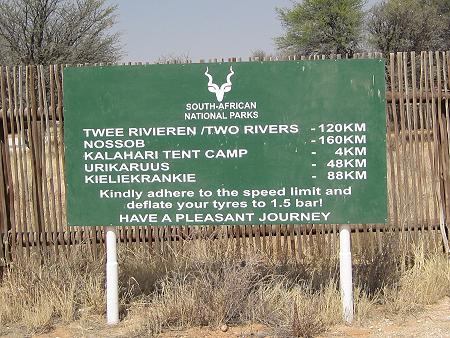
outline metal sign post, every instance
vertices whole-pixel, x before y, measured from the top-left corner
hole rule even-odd
[[[351,241],[351,232],[350,225],[346,224],[344,225],[340,225],[339,237],[340,239],[340,285],[341,295],[343,310],[343,317],[344,321],[348,323],[352,323],[353,319],[353,296],[352,273]]]
[[[107,252],[106,273],[106,289],[107,311],[107,325],[116,325],[119,321],[119,313],[118,290],[118,272],[116,230],[114,226],[105,226],[106,236],[106,248]]]

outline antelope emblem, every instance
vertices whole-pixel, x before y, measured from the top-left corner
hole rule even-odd
[[[208,66],[205,73],[209,80],[208,85],[208,90],[211,92],[216,94],[216,99],[217,97],[218,102],[222,102],[223,98],[224,98],[224,94],[231,91],[232,85],[230,78],[234,73],[231,65],[230,67],[230,71],[228,75],[227,76],[227,82],[222,84],[220,87],[217,84],[213,83],[213,79],[211,75],[208,72]]]

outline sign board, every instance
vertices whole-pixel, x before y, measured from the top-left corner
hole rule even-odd
[[[321,61],[303,61],[127,66],[65,68],[64,75],[65,156],[67,195],[67,216],[69,225],[195,225],[246,224],[312,224],[385,223],[387,214],[386,183],[386,143],[384,60],[325,60]]]

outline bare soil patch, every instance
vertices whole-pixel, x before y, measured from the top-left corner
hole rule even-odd
[[[446,297],[436,304],[426,306],[424,310],[410,315],[404,318],[399,317],[395,318],[391,318],[381,315],[372,319],[366,323],[359,324],[351,326],[339,325],[331,328],[325,333],[318,337],[418,337],[431,337],[435,338],[446,337],[450,337],[450,298]]]

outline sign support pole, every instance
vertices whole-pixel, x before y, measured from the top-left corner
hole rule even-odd
[[[118,273],[117,250],[117,243],[116,230],[115,226],[105,226],[106,236],[106,249],[107,253],[106,272],[106,290],[107,312],[107,325],[114,325],[118,324],[119,320],[119,313],[118,290]]]
[[[351,237],[351,230],[350,225],[344,224],[340,226],[339,234],[340,242],[340,287],[343,310],[343,317],[344,321],[350,324],[353,320],[353,296],[352,273],[352,268],[351,245],[350,239]]]

